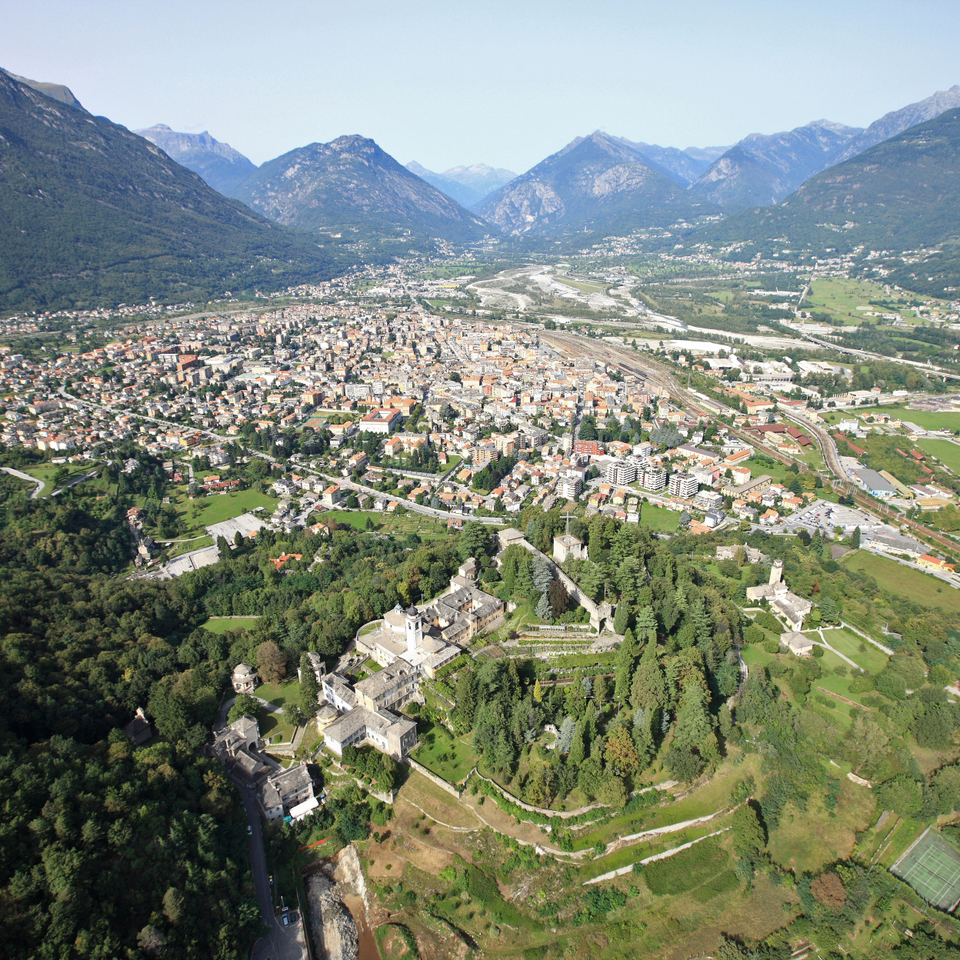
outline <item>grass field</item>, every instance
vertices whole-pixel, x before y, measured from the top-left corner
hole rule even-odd
[[[379,528],[383,519],[383,515],[374,511],[357,511],[331,510],[322,514],[321,520],[334,520],[339,526],[348,525],[360,531],[367,530],[367,520],[371,519]]]
[[[932,430],[946,429],[956,432],[958,428],[958,414],[954,412],[936,412],[916,410],[911,410],[905,407],[896,405],[885,405],[880,407],[858,408],[836,412],[837,419],[847,418],[851,416],[864,417],[881,414],[897,419],[914,423],[925,429]]]
[[[960,901],[960,851],[937,833],[928,828],[921,836],[897,861],[890,869],[896,875],[913,887],[922,898],[941,909],[949,910]]]
[[[21,468],[22,472],[44,482],[44,486],[40,493],[40,497],[49,497],[55,489],[53,478],[61,471],[66,471],[65,478],[60,481],[56,488],[61,487],[77,477],[101,469],[102,465],[92,464],[66,464],[66,465],[47,463]],[[97,482],[94,477],[88,482],[92,484]],[[105,488],[106,484],[104,480],[101,485]]]
[[[798,872],[817,871],[835,859],[849,856],[855,845],[857,833],[867,828],[874,819],[876,802],[870,790],[852,783],[845,778],[840,781],[840,793],[834,817],[830,817],[819,798],[812,799],[803,810],[791,803],[783,811],[780,827],[770,835],[770,855],[778,864]]]
[[[251,629],[258,621],[259,617],[212,617],[201,626],[211,633],[220,634],[239,629]]]
[[[862,572],[876,579],[881,588],[931,608],[940,608],[945,611],[960,614],[960,591],[936,577],[902,565],[893,560],[860,550],[847,555],[841,562],[847,569]]]
[[[678,529],[680,514],[662,507],[647,503],[641,505],[641,512],[640,525],[657,532],[673,533]]]
[[[252,490],[241,491],[199,498],[191,501],[185,496],[177,499],[176,510],[183,518],[188,527],[185,537],[202,534],[207,526],[228,520],[261,506],[271,513],[277,504],[276,499]]]
[[[295,679],[281,684],[263,684],[255,689],[255,696],[287,711],[299,703],[300,685]],[[277,714],[261,708],[257,715],[261,736],[265,739],[279,735],[281,742],[288,742],[292,737],[295,729],[287,714]]]
[[[861,280],[842,278],[827,278],[815,280],[810,296],[805,300],[804,307],[812,311],[827,312],[847,325],[860,326],[867,318],[866,313],[900,312],[905,322],[915,324],[921,322],[909,308],[906,301],[895,293],[888,294],[880,284]],[[864,306],[866,310],[857,310]]]
[[[466,777],[476,764],[477,755],[472,743],[472,732],[463,738],[456,738],[441,724],[434,724],[427,721],[418,720],[418,738],[420,744],[413,757],[432,772],[451,783],[458,783]]]
[[[960,445],[947,440],[935,439],[923,439],[916,442],[920,448],[934,457],[955,474],[960,474]]]
[[[606,289],[604,285],[598,283],[586,281],[575,280],[567,276],[558,276],[554,278],[562,284],[572,287],[586,294],[601,292]]]
[[[825,640],[835,649],[851,659],[868,672],[875,675],[881,671],[886,664],[888,658],[885,653],[847,629],[824,629],[823,634]]]

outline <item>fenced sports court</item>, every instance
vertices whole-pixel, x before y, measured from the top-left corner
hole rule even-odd
[[[940,909],[952,913],[960,903],[960,852],[937,832],[928,827],[890,868],[893,873],[908,884],[924,899]]]

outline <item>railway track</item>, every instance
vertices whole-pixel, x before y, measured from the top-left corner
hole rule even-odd
[[[669,396],[700,416],[711,418],[717,416],[716,411],[706,408],[697,397],[677,383],[676,379],[666,367],[645,357],[640,359],[631,351],[566,332],[543,331],[539,338],[576,357],[598,359],[626,372],[652,382]],[[943,534],[899,513],[870,497],[848,479],[842,465],[835,443],[828,433],[816,424],[792,414],[784,414],[785,418],[793,421],[814,435],[828,470],[835,476],[833,484],[853,499],[855,505],[896,525],[908,528],[920,539],[954,553],[960,550],[960,544]],[[807,464],[762,443],[753,436],[731,427],[729,431],[779,463],[796,464],[802,473],[812,470]],[[739,412],[720,403],[721,413],[733,414]]]

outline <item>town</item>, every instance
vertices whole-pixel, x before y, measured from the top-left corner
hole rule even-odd
[[[811,353],[802,305],[794,302],[796,351],[698,329],[647,310],[622,275],[571,281],[568,266],[537,266],[524,281],[580,305],[607,296],[627,304],[618,324],[532,317],[498,308],[505,278],[395,267],[293,291],[282,302],[169,317],[163,311],[11,320],[8,333],[54,334],[0,348],[7,478],[39,505],[126,498],[127,583],[138,589],[209,591],[198,635],[225,679],[213,723],[191,735],[198,756],[216,761],[241,796],[258,900],[274,921],[271,943],[291,957],[372,933],[393,914],[435,953],[483,933],[516,944],[508,930],[444,906],[449,931],[431,931],[386,877],[395,866],[422,896],[442,896],[416,874],[429,831],[486,831],[520,858],[509,868],[543,873],[541,896],[585,924],[546,866],[574,872],[583,891],[640,872],[656,890],[656,862],[673,877],[690,846],[730,856],[714,837],[735,830],[729,885],[755,897],[769,874],[785,878],[773,804],[763,796],[771,844],[742,840],[764,753],[751,745],[775,682],[821,742],[835,771],[819,772],[872,856],[881,857],[885,816],[863,814],[876,794],[905,826],[891,853],[903,854],[916,832],[884,751],[895,722],[949,762],[953,749],[927,718],[957,703],[956,641],[945,620],[957,596],[960,394],[890,383],[866,385],[855,360]],[[164,701],[151,695],[122,730],[138,751],[176,735]],[[341,851],[335,872],[273,881],[313,844]],[[877,724],[870,713],[892,711],[920,685],[928,693],[912,718]],[[457,878],[455,832],[443,842],[437,875]],[[387,553],[398,574],[375,573],[376,588],[355,585]],[[496,894],[489,916],[528,917]],[[897,594],[900,579],[928,601],[916,608]],[[865,737],[882,746],[858,761],[854,744]],[[375,889],[378,907],[361,908],[361,890]],[[861,585],[868,575],[882,582],[882,598]]]

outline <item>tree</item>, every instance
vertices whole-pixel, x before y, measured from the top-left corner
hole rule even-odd
[[[821,600],[819,606],[821,617],[824,622],[831,623],[836,623],[839,619],[839,612],[835,601],[830,596],[824,596]]]
[[[274,641],[266,641],[257,648],[256,658],[261,678],[268,683],[277,683],[285,677],[287,668],[287,662],[286,657]]]
[[[259,708],[259,704],[257,700],[248,694],[239,694],[236,699],[228,714],[228,721],[232,723],[244,715],[255,716]]]
[[[538,554],[534,556],[532,573],[533,585],[537,591],[544,594],[546,593],[553,578],[553,569],[550,563],[544,556]]]
[[[617,653],[615,665],[615,685],[614,696],[617,701],[624,702],[629,692],[635,668],[640,656],[640,647],[631,630],[627,628],[623,640]]]
[[[604,755],[607,765],[619,776],[625,776],[631,774],[637,769],[640,760],[632,737],[626,726],[620,724],[607,736]]]
[[[818,875],[811,883],[811,893],[817,901],[836,913],[841,913],[846,903],[847,897],[844,885],[839,875],[833,872]]]
[[[617,606],[614,621],[614,632],[623,635],[629,626],[630,614],[629,604],[622,600]]]
[[[749,861],[752,865],[756,863],[766,846],[766,838],[764,829],[754,804],[750,802],[746,802],[736,809],[733,818],[733,844],[736,855],[741,859]]]
[[[538,601],[535,612],[537,617],[544,621],[550,621],[552,618],[552,613],[548,593],[543,593]]]
[[[877,723],[858,711],[851,728],[849,739],[854,755],[859,762],[855,769],[856,774],[865,767],[870,765],[880,757],[889,740],[887,736]]]
[[[300,667],[300,708],[306,717],[311,718],[315,715],[318,707],[319,687],[314,669],[307,653],[304,653],[301,658]]]
[[[861,542],[861,530],[858,525],[853,532],[851,539],[851,548],[855,550],[860,548]]]
[[[556,748],[557,752],[562,755],[569,754],[571,749],[576,728],[576,723],[572,716],[566,716],[563,721],[559,730]]]
[[[659,710],[666,706],[667,700],[666,681],[659,657],[658,646],[654,643],[646,646],[632,680],[630,695],[630,702],[634,709]]]
[[[479,560],[490,555],[490,532],[488,527],[478,521],[470,521],[465,525],[461,534],[458,549],[461,561],[473,558]]]

